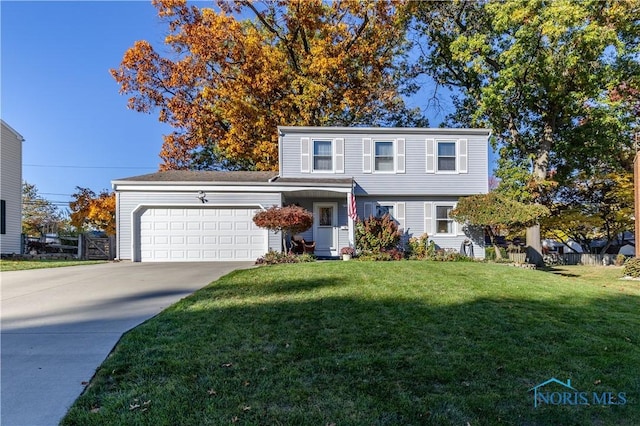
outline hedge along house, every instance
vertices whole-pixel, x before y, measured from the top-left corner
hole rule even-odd
[[[302,236],[316,242],[315,254],[319,256],[337,256],[341,247],[354,245],[354,219],[391,214],[407,238],[427,233],[438,247],[458,250],[468,236],[464,227],[449,218],[449,212],[454,208],[459,197],[488,192],[488,142],[491,131],[484,129],[366,128],[335,127],[279,127],[279,172],[169,171],[115,180],[118,258],[136,261],[199,261],[254,260],[268,251],[282,249],[281,235],[254,226],[252,218],[258,209],[295,203],[313,212],[315,225]],[[476,256],[483,257],[483,236],[474,241]]]

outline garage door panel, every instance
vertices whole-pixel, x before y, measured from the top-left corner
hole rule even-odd
[[[254,260],[264,254],[267,248],[267,231],[255,226],[252,219],[257,209],[237,208],[150,208],[142,212],[139,219],[141,261],[201,261],[232,260]]]

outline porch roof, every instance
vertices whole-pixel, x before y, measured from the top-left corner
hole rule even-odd
[[[222,190],[231,191],[246,188],[262,191],[283,191],[287,192],[293,190],[336,190],[343,192],[352,189],[353,179],[343,177],[337,178],[325,177],[303,178],[281,178],[276,171],[218,171],[168,170],[137,176],[113,180],[112,184],[115,189],[154,188],[158,190],[169,187],[186,187],[201,186],[210,187],[214,186]]]

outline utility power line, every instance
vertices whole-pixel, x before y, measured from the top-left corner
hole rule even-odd
[[[129,167],[125,166],[88,166],[66,165],[54,165],[32,164],[23,164],[24,167],[30,167],[53,168],[60,168],[83,169],[140,169],[157,170],[157,167],[149,167],[133,166]]]

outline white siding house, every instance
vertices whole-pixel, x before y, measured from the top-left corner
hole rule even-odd
[[[335,258],[342,247],[354,245],[354,224],[356,220],[387,213],[397,222],[406,239],[426,233],[439,248],[458,250],[470,238],[476,247],[475,257],[484,257],[484,238],[467,234],[466,229],[448,216],[460,197],[488,192],[488,143],[491,131],[484,129],[366,128],[331,127],[279,127],[279,172],[169,171],[115,180],[118,258],[136,261],[183,261],[254,260],[268,250],[281,250],[281,240],[279,235],[256,228],[251,219],[256,210],[276,205],[297,204],[314,213],[314,226],[301,236],[315,242],[315,255]],[[200,198],[201,192],[206,194],[206,202]],[[355,205],[355,213],[347,207]]]
[[[22,143],[24,139],[21,135],[1,119],[0,147],[0,159],[1,163],[0,182],[0,254],[19,254],[21,250],[22,194]]]

